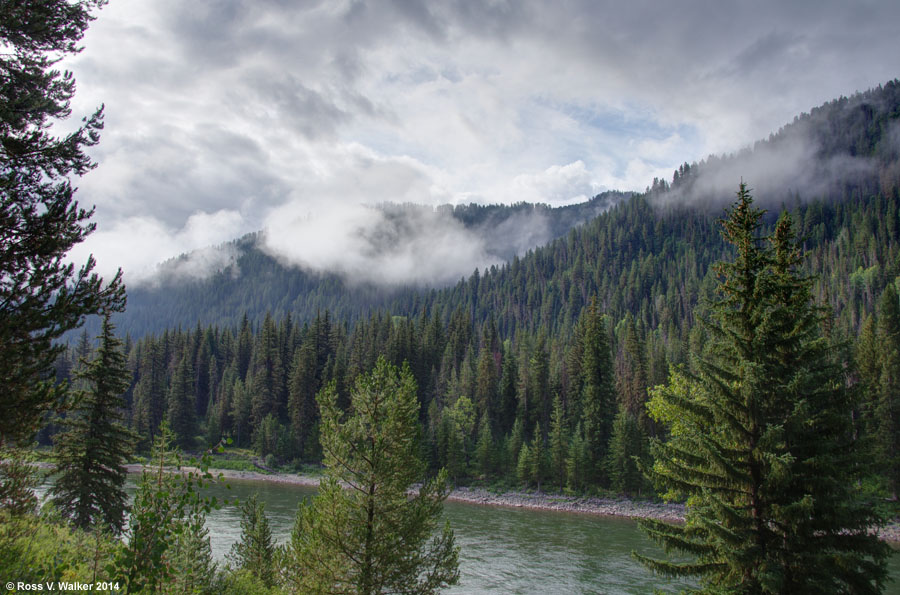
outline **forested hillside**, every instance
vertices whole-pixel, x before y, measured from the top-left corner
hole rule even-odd
[[[659,432],[644,410],[649,388],[666,381],[671,364],[689,364],[687,352],[701,353],[706,337],[696,318],[716,284],[709,265],[732,256],[720,233],[718,219],[738,188],[737,178],[720,196],[692,203],[690,188],[709,187],[710,176],[799,136],[817,136],[816,163],[835,163],[838,156],[852,157],[852,174],[820,187],[799,188],[772,196],[760,194],[758,202],[769,207],[761,233],[769,234],[782,207],[790,212],[805,255],[805,272],[814,276],[813,297],[833,312],[827,332],[836,344],[846,340],[852,381],[868,389],[858,417],[862,428],[891,453],[900,432],[894,393],[883,379],[894,377],[900,357],[884,346],[900,336],[897,299],[900,192],[897,145],[900,96],[896,80],[879,89],[827,104],[802,117],[748,153],[680,167],[670,182],[655,181],[645,194],[631,197],[551,243],[503,265],[480,272],[446,290],[421,292],[409,289],[390,295],[359,288],[346,292],[338,279],[317,279],[286,270],[250,248],[240,266],[245,279],[219,275],[207,284],[187,285],[166,298],[183,301],[182,317],[201,310],[221,320],[173,328],[128,342],[127,350],[133,378],[127,397],[131,425],[146,446],[166,418],[183,446],[193,450],[226,436],[280,462],[317,462],[320,458],[316,393],[332,381],[344,406],[352,380],[372,368],[380,354],[396,365],[409,364],[418,385],[424,434],[422,445],[434,470],[445,466],[456,481],[497,477],[534,485],[551,484],[576,490],[606,487],[632,494],[647,489],[631,458],[645,456],[646,438]],[[91,351],[86,337],[59,362],[59,377],[68,377],[77,360]],[[895,485],[894,469],[884,469],[885,485]],[[211,302],[206,292],[214,286],[224,300]],[[264,305],[271,310],[259,323],[254,314]],[[248,312],[239,323],[231,322],[243,306]]]
[[[244,313],[255,323],[260,323],[268,311],[278,318],[290,312],[301,320],[310,320],[326,308],[341,320],[354,321],[374,310],[390,307],[395,300],[401,303],[414,302],[428,285],[412,283],[402,286],[355,280],[336,272],[315,271],[291,264],[266,247],[264,231],[213,249],[231,258],[230,264],[203,277],[184,273],[194,255],[188,254],[161,264],[154,280],[130,286],[127,311],[115,318],[119,330],[137,336],[175,326],[193,326],[195,322],[236,325]],[[460,224],[482,243],[487,257],[499,264],[543,243],[564,235],[572,228],[591,220],[611,206],[624,200],[630,193],[606,192],[584,203],[554,208],[540,204],[440,206],[436,209],[419,205],[381,205],[375,208],[384,216],[381,225],[371,232],[371,250],[387,250],[406,241],[423,217],[448,217]],[[468,274],[479,265],[473,262]]]

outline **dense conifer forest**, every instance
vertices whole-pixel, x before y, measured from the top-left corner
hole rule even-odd
[[[279,464],[318,463],[321,459],[316,394],[332,382],[344,406],[354,379],[371,369],[381,354],[397,367],[408,363],[417,382],[423,432],[422,449],[432,471],[447,467],[454,482],[502,479],[511,483],[573,490],[604,489],[646,494],[653,491],[630,466],[634,456],[645,457],[647,439],[661,434],[644,409],[648,389],[666,381],[671,365],[692,365],[688,354],[708,340],[697,320],[717,281],[711,265],[732,255],[720,232],[721,212],[691,187],[701,187],[709,175],[799,136],[816,138],[816,163],[830,163],[840,154],[862,159],[854,174],[830,183],[823,192],[798,188],[761,196],[763,235],[770,234],[781,210],[790,214],[805,254],[804,271],[813,277],[811,293],[816,302],[830,309],[828,336],[847,350],[848,366],[873,341],[896,334],[887,296],[898,289],[898,159],[894,139],[900,107],[900,85],[894,80],[883,87],[826,104],[801,117],[747,152],[680,166],[670,182],[655,180],[646,193],[619,200],[602,214],[547,245],[442,290],[406,290],[368,303],[360,293],[344,293],[350,303],[318,301],[342,286],[340,279],[317,280],[310,302],[292,311],[283,299],[258,322],[249,311],[238,324],[216,323],[173,328],[129,340],[126,347],[132,379],[126,397],[131,428],[141,436],[141,448],[148,449],[162,422],[168,420],[180,446],[195,451],[226,436]],[[892,409],[889,392],[879,389],[893,364],[889,350],[850,368],[852,381],[865,389],[867,401],[859,419]],[[303,275],[280,267],[270,284],[236,280],[260,304],[273,295],[305,294],[300,288],[282,286]],[[68,379],[91,348],[86,335],[57,362],[58,378]],[[189,290],[210,292],[185,304],[206,303],[222,289],[223,278]],[[251,270],[256,262],[271,275],[276,265],[250,250],[242,267]],[[895,431],[874,434],[890,450]],[[871,424],[895,426],[889,416],[873,416]],[[47,442],[55,426],[49,425],[41,437]],[[483,216],[472,207],[463,211],[475,218]],[[715,206],[723,208],[728,198],[718,197]]]
[[[643,193],[606,192],[582,204],[556,208],[540,205],[431,207],[384,204],[370,248],[388,247],[432,214],[481,236],[489,254],[503,261],[446,286],[377,287],[340,273],[293,269],[254,233],[222,248],[234,261],[208,278],[188,280],[180,267],[191,255],[163,264],[154,283],[133,290],[128,311],[122,270],[104,283],[91,256],[78,270],[63,258],[95,230],[91,211],[78,207],[72,181],[96,166],[85,151],[100,141],[102,106],[66,136],[54,136],[53,123],[68,118],[76,81],[54,65],[81,51],[79,43],[103,0],[0,4],[0,79],[0,177],[3,238],[0,267],[0,571],[10,592],[48,589],[140,592],[435,593],[460,581],[460,550],[441,510],[452,486],[475,484],[509,490],[674,500],[686,503],[683,525],[644,519],[649,537],[689,558],[634,557],[657,574],[696,578],[702,592],[884,592],[890,547],[872,532],[897,511],[900,473],[900,80],[821,105],[746,150],[679,166],[670,179],[654,179]],[[241,534],[223,571],[215,568],[206,519],[219,503],[204,491],[230,448],[251,456],[255,467],[321,474],[313,501],[299,503],[290,539],[276,548],[263,504],[253,497],[242,505]],[[52,467],[47,503],[38,506],[34,437]],[[538,220],[543,244],[528,249],[505,232]],[[137,456],[145,463],[132,500],[125,492],[126,464]],[[100,336],[83,327],[87,316],[98,316]]]

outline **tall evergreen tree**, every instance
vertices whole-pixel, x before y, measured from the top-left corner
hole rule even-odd
[[[252,386],[253,390],[252,411],[253,421],[258,424],[270,413],[279,419],[286,416],[286,399],[285,380],[281,346],[279,342],[279,335],[271,315],[267,313],[254,348],[250,368],[250,373],[253,379]]]
[[[489,476],[492,471],[494,462],[494,443],[489,416],[485,414],[482,417],[479,425],[477,442],[475,448],[475,460],[479,476],[485,478]]]
[[[308,447],[314,425],[318,418],[318,409],[315,399],[317,389],[316,376],[316,356],[313,338],[308,334],[302,344],[295,352],[290,377],[288,400],[288,414],[297,452],[302,454]]]
[[[327,473],[312,504],[300,512],[291,551],[292,561],[301,572],[294,586],[303,592],[317,593],[350,592],[369,595],[382,592],[433,593],[458,580],[458,551],[448,524],[439,535],[434,535],[446,493],[446,473],[422,484],[416,497],[410,498],[406,492],[414,482],[422,481],[425,471],[418,449],[418,406],[415,383],[407,365],[400,372],[381,357],[372,372],[359,378],[352,394],[352,407],[349,417],[342,422],[333,385],[318,395],[322,418],[322,437]]]
[[[607,459],[607,471],[610,481],[610,487],[616,492],[631,496],[639,493],[644,483],[643,475],[637,462],[643,459],[646,451],[645,444],[645,437],[638,422],[638,418],[623,405],[620,409],[614,421]]]
[[[134,389],[134,395],[131,414],[131,427],[139,436],[139,447],[141,451],[149,450],[161,424],[164,420],[166,409],[166,367],[160,342],[151,338],[146,342],[140,358],[138,370],[139,379]]]
[[[81,393],[63,423],[65,431],[56,437],[55,452],[57,478],[51,491],[54,502],[65,517],[69,518],[76,526],[87,529],[99,526],[118,534],[122,530],[128,497],[124,490],[126,471],[124,466],[132,452],[135,437],[124,424],[124,403],[122,395],[128,388],[130,378],[120,340],[115,337],[108,313],[103,320],[99,346],[93,359],[77,371],[77,377],[85,382],[89,388]]]
[[[84,149],[98,143],[103,117],[102,108],[84,120],[82,125],[63,137],[54,137],[52,125],[71,115],[70,102],[76,90],[73,75],[54,67],[61,59],[79,52],[79,43],[102,0],[49,0],[40,2],[3,2],[0,8],[0,81],[0,265],[0,442],[30,438],[39,427],[46,412],[60,405],[66,389],[46,379],[56,358],[65,348],[53,342],[68,330],[80,326],[86,315],[124,308],[125,295],[120,271],[108,285],[93,271],[96,262],[92,257],[78,270],[63,257],[94,230],[92,211],[79,208],[71,180],[96,167]]]
[[[554,400],[549,439],[550,443],[550,451],[551,471],[559,489],[564,487],[566,479],[566,457],[568,453],[569,438],[567,429],[565,423],[565,413],[558,393]]]
[[[880,518],[859,493],[858,481],[864,469],[851,430],[852,393],[846,389],[842,368],[831,345],[821,335],[822,312],[811,303],[811,280],[796,272],[802,257],[795,245],[790,217],[782,216],[768,244],[758,234],[762,212],[753,207],[750,193],[742,182],[735,205],[723,223],[723,235],[736,249],[735,261],[719,263],[719,298],[710,305],[711,319],[706,324],[711,340],[703,353],[695,354],[698,372],[674,371],[668,385],[654,392],[650,413],[670,427],[670,441],[655,443],[652,478],[672,496],[687,496],[688,509],[684,526],[644,520],[641,524],[651,537],[670,548],[696,557],[686,563],[637,557],[650,568],[663,574],[699,576],[704,592],[767,593],[878,593],[883,589],[889,548],[868,531]]]
[[[877,324],[878,374],[871,386],[874,402],[873,437],[879,458],[882,462],[884,475],[891,493],[895,496],[900,492],[900,302],[893,286],[888,284],[879,303]]]
[[[175,437],[176,443],[179,447],[190,449],[194,446],[194,441],[197,431],[197,422],[195,410],[195,401],[193,375],[193,370],[188,353],[183,353],[173,375],[168,395],[167,421]]]
[[[273,587],[275,580],[275,546],[268,520],[265,514],[265,503],[259,501],[255,493],[244,502],[241,511],[241,539],[233,545],[229,557],[235,568],[249,572],[258,579],[267,587]]]
[[[582,366],[582,392],[581,403],[584,419],[584,434],[590,454],[590,479],[595,482],[601,481],[605,474],[604,464],[616,409],[616,399],[614,385],[614,376],[609,336],[605,321],[592,299],[591,304],[583,311],[581,320]]]

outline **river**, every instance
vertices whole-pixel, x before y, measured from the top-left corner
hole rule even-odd
[[[571,593],[646,594],[658,589],[674,593],[692,583],[676,582],[653,575],[630,557],[633,550],[654,555],[661,553],[639,530],[635,521],[612,517],[500,507],[495,507],[449,502],[445,504],[445,516],[454,530],[460,550],[460,584],[446,592],[456,594],[481,593]],[[289,484],[229,479],[230,490],[221,485],[210,488],[209,494],[222,497],[245,499],[255,492],[266,505],[266,512],[275,538],[281,543],[288,539],[298,503],[314,494],[314,488]],[[212,512],[207,520],[213,554],[220,563],[225,564],[227,553],[240,534],[240,509],[230,504]],[[900,579],[900,556],[895,555],[889,563],[891,576]],[[136,476],[130,476],[127,488],[132,494]],[[900,585],[895,582],[885,592],[895,592]]]

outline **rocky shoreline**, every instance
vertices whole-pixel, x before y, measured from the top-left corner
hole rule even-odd
[[[608,498],[580,497],[538,492],[526,492],[516,491],[497,494],[481,488],[460,487],[451,491],[447,499],[451,501],[477,505],[609,516],[634,519],[653,519],[675,522],[684,520],[685,508],[683,504],[632,500],[625,498]],[[209,469],[212,474],[228,479],[269,482],[317,487],[320,477],[293,474]],[[900,524],[895,520],[876,531],[882,540],[900,544]],[[129,472],[141,472],[141,465],[127,465]]]

